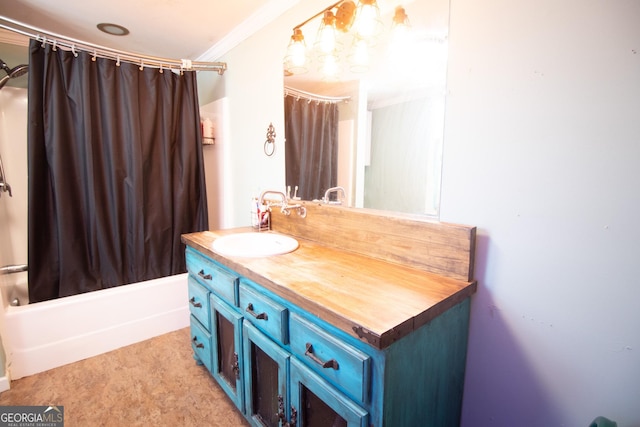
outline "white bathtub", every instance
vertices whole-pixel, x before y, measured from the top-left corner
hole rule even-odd
[[[187,275],[181,274],[158,279],[29,305],[9,306],[5,303],[4,323],[2,337],[7,359],[7,378],[17,379],[100,354],[188,326],[189,322]],[[21,294],[16,290],[7,290],[8,295]]]
[[[2,346],[6,357],[6,371],[0,367],[0,392],[9,388],[9,380],[27,376],[103,353],[188,326],[189,321],[187,279],[185,274],[28,305],[27,272],[12,274],[0,275],[0,366],[2,361]],[[0,149],[7,178],[12,186],[13,197],[3,194],[0,205],[0,266],[26,263],[28,258],[27,237],[28,170],[27,165],[27,89],[4,87],[0,93]],[[9,306],[16,297],[21,300],[21,306]]]

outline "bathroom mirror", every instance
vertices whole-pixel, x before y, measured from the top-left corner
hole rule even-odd
[[[301,27],[309,50],[309,64],[305,73],[289,75],[285,70],[284,87],[319,95],[349,98],[348,102],[339,102],[338,185],[346,189],[348,206],[415,214],[424,214],[435,217],[439,216],[440,183],[444,126],[449,8],[449,0],[418,0],[408,1],[378,0],[382,29],[370,54],[370,64],[366,72],[353,66],[351,44],[354,37],[350,34],[340,35],[342,44],[339,54],[340,74],[329,79],[321,71],[322,61],[314,58],[313,44],[323,16],[316,18]],[[397,6],[403,6],[410,24],[410,37],[395,46],[389,36]],[[291,24],[292,29],[300,22]]]

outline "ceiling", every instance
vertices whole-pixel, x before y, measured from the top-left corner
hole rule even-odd
[[[164,58],[215,61],[226,52],[298,2],[299,0],[88,0],[7,0],[0,3],[0,15],[27,25],[85,42],[120,50]],[[104,22],[122,25],[131,32],[125,36],[115,36],[106,34],[97,29],[97,24]]]
[[[241,42],[303,0],[86,0],[0,0],[0,16],[51,33],[104,47],[150,56],[179,60],[216,61]],[[313,92],[337,96],[344,92],[350,92],[353,84],[361,76],[350,76],[346,70],[341,77],[342,86],[327,80],[315,69],[305,75],[287,77],[285,84]],[[0,28],[0,57],[11,68],[28,62],[27,49],[28,41],[24,36],[21,47],[16,33],[5,31]],[[384,83],[377,84],[377,92],[396,93],[399,85],[415,88],[417,84],[411,79],[401,78],[395,70],[391,77],[383,76]],[[402,0],[402,4],[411,5],[411,19],[417,28],[421,27],[420,17],[430,15],[419,10],[440,1],[426,1]],[[121,24],[131,32],[125,36],[116,36],[103,33],[96,26],[100,23]],[[401,0],[377,0],[385,14],[391,14],[395,4],[399,4]],[[8,86],[27,87],[27,75],[9,80]],[[306,37],[313,36],[318,23],[312,21],[308,25],[315,28],[305,29]],[[425,70],[419,63],[406,69]],[[426,72],[415,71],[422,82]],[[377,77],[370,75],[370,80],[374,81]],[[384,20],[391,22],[390,15]]]

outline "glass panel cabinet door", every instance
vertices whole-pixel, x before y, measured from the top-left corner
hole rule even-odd
[[[278,427],[285,424],[289,419],[289,407],[287,391],[287,381],[289,354],[256,328],[249,322],[244,322],[243,330],[244,342],[244,369],[246,377],[246,388],[245,392],[246,412],[252,425],[263,427]]]
[[[323,379],[293,357],[290,362],[290,375],[292,412],[296,411],[297,419],[296,427],[367,427],[369,417],[367,412],[333,387]]]
[[[222,388],[229,396],[238,408],[242,411],[244,407],[243,377],[241,369],[242,363],[242,324],[243,316],[226,303],[212,294],[210,303],[211,307],[212,339],[212,350],[213,368],[212,373]]]

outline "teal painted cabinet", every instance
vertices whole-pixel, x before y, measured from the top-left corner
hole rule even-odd
[[[240,275],[191,247],[187,247],[186,257],[189,274],[189,299],[191,310],[192,345],[195,359],[205,365],[251,425],[263,427],[296,426],[302,427],[329,426],[364,427],[373,426],[402,427],[421,426],[459,426],[469,317],[469,302],[468,298],[426,324],[383,349],[377,348],[317,317],[287,299]]]

